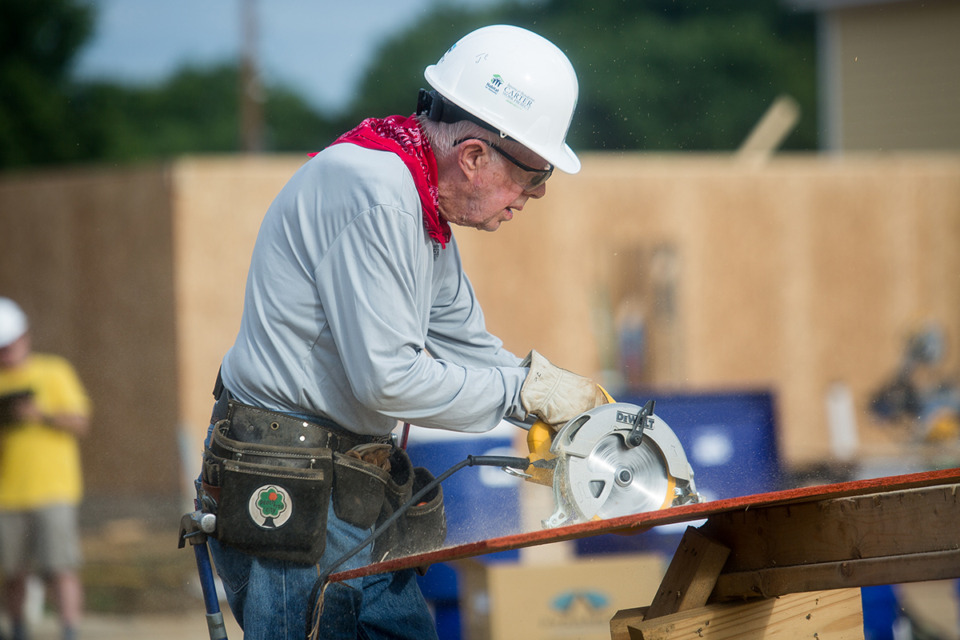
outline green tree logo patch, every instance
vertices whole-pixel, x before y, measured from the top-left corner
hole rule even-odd
[[[274,529],[283,526],[289,519],[292,514],[293,507],[289,493],[283,488],[277,485],[264,485],[252,492],[249,501],[248,509],[251,519],[260,527],[266,529]]]

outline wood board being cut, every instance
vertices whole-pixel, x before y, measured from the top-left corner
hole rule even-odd
[[[843,529],[836,519],[853,521],[853,508],[857,513],[875,510],[890,514],[885,518],[911,524],[914,532],[909,538],[920,542],[913,545],[912,560],[924,563],[920,569],[939,567],[938,573],[958,574],[944,577],[960,577],[960,563],[957,559],[957,550],[928,550],[935,555],[917,555],[926,538],[916,534],[923,531],[922,520],[939,521],[936,531],[957,522],[957,497],[955,487],[960,481],[960,468],[799,488],[720,500],[543,530],[521,533],[454,546],[416,555],[388,560],[356,569],[332,574],[328,581],[335,582],[363,576],[424,566],[498,552],[611,533],[628,535],[643,532],[657,526],[706,520],[703,530],[715,529],[723,545],[733,549],[729,563],[750,551],[752,543],[745,545],[735,544],[737,538],[752,541],[757,539],[748,527],[758,527],[754,512],[770,515],[774,508],[786,508],[786,513],[806,509],[815,520],[822,514],[830,513],[836,530]],[[844,550],[832,549],[823,558],[824,562],[834,562],[833,566],[807,569],[811,572],[870,573],[872,580],[888,580],[888,575],[866,566],[855,567],[849,562],[863,559],[863,549],[849,546]],[[776,584],[776,574],[758,578],[760,569],[745,563],[743,571],[754,572],[749,576],[730,577],[739,582],[728,590],[727,597],[735,597],[736,588],[753,590],[755,596],[774,595],[777,589],[756,585],[757,578]],[[932,493],[927,492],[915,495],[909,512],[896,509],[901,492],[940,487]],[[840,500],[860,496],[878,496],[844,508]],[[895,525],[891,528],[886,547],[900,545]],[[838,588],[852,585],[842,584],[831,587],[814,587],[818,578],[810,579],[811,588]],[[822,505],[831,504],[832,512],[812,505]],[[895,499],[883,499],[883,494],[899,494]],[[747,528],[737,529],[738,515]],[[799,521],[795,520],[782,526],[793,527]],[[721,576],[718,587],[726,580]]]

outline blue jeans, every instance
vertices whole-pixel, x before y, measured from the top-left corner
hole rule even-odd
[[[327,541],[325,551],[318,566],[305,565],[251,556],[210,539],[210,547],[216,569],[224,585],[230,607],[246,638],[261,640],[305,640],[307,632],[307,612],[311,608],[310,595],[321,567],[328,567],[369,535],[370,531],[355,527],[337,518],[331,505],[328,511]],[[319,638],[326,640],[430,639],[438,637],[435,626],[412,569],[398,572],[365,577],[329,585],[324,595]],[[364,566],[372,561],[368,547],[339,567],[338,572]]]

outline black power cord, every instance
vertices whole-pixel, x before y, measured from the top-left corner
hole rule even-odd
[[[471,456],[451,467],[423,487],[372,532],[369,536],[347,552],[320,574],[311,592],[307,616],[307,640],[313,638],[313,631],[317,628],[322,610],[320,605],[321,595],[330,575],[351,558],[369,545],[411,507],[419,503],[421,499],[454,473],[468,466],[483,466],[506,467],[522,470],[529,468],[530,460],[526,458],[503,456]]]

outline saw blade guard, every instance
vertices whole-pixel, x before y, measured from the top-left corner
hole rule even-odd
[[[553,481],[556,509],[555,513],[542,523],[548,528],[592,520],[605,519],[702,501],[694,484],[694,474],[679,439],[665,421],[653,414],[645,415],[640,407],[627,403],[611,403],[588,411],[569,422],[557,432],[550,450],[556,459]],[[631,445],[630,435],[639,419],[643,420],[643,437],[639,444]]]

